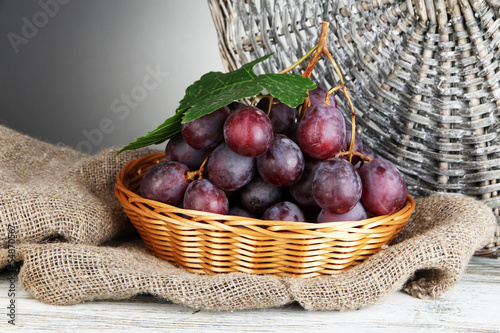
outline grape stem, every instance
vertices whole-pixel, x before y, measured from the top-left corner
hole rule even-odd
[[[205,166],[208,161],[209,157],[211,156],[212,152],[210,152],[206,157],[202,163],[199,169],[194,171],[190,171],[185,174],[185,178],[188,183],[198,179],[202,179]]]
[[[330,105],[330,95],[337,90],[342,90],[350,107],[351,121],[351,138],[350,145],[347,152],[336,154],[339,156],[344,155],[348,155],[350,161],[352,160],[352,156],[356,155],[360,156],[364,159],[370,159],[359,153],[354,151],[355,135],[355,114],[354,107],[348,92],[350,89],[345,86],[343,77],[339,67],[328,49],[328,41],[329,23],[323,21],[318,44],[303,57],[298,61],[303,61],[310,55],[315,52],[302,75],[304,77],[310,78],[315,67],[321,56],[324,55],[332,64],[340,80],[340,84],[328,91],[325,99],[324,104]],[[304,102],[301,109],[299,111],[299,118],[302,117],[310,106],[309,96]]]

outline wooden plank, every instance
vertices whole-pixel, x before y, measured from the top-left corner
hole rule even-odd
[[[72,306],[57,306],[45,304],[35,299],[17,286],[16,291],[16,312],[15,327],[8,323],[7,310],[10,300],[8,296],[9,283],[8,278],[9,272],[5,270],[0,273],[0,306],[2,315],[0,319],[0,332],[8,332],[20,330],[24,332],[91,332],[102,331],[111,332],[144,331],[193,332],[288,332],[369,332],[383,330],[387,332],[500,332],[500,318],[498,314],[500,289],[500,260],[473,257],[467,268],[467,272],[456,286],[440,298],[433,300],[420,300],[401,292],[396,292],[377,304],[359,310],[339,312],[335,311],[311,312],[306,311],[297,304],[292,304],[279,308],[218,312],[200,311],[149,296],[144,295],[121,301],[107,301],[89,302]]]

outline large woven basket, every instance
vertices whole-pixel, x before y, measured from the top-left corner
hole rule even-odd
[[[192,272],[206,274],[241,272],[257,274],[291,275],[305,278],[338,273],[376,253],[392,240],[406,223],[415,207],[415,203],[410,194],[404,207],[394,214],[376,217],[354,222],[343,222],[321,223],[269,221],[183,209],[141,197],[138,192],[142,176],[151,166],[164,160],[164,153],[159,153],[145,156],[130,162],[118,173],[115,188],[115,193],[125,211],[149,249],[153,254]]]
[[[404,174],[410,192],[416,197],[437,192],[457,192],[477,198],[492,208],[495,215],[499,217],[500,199],[500,139],[499,135],[500,93],[500,24],[499,1],[467,0],[388,0],[366,1],[342,0],[261,0],[208,0],[219,38],[220,50],[226,70],[233,70],[245,63],[271,52],[277,52],[271,60],[257,67],[256,71],[271,73],[284,69],[301,57],[317,43],[322,20],[330,22],[329,49],[341,68],[346,85],[352,88],[351,95],[357,115],[358,128],[363,140],[375,150],[377,154],[395,163]],[[317,83],[331,88],[338,79],[329,65],[318,63],[312,77]],[[490,244],[475,254],[496,257],[500,254],[500,226]],[[339,103],[347,113],[349,109],[344,96],[337,96]],[[303,68],[298,67],[295,72],[300,74]]]

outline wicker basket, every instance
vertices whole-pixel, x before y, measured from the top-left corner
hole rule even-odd
[[[118,173],[115,192],[125,211],[144,241],[147,247],[154,255],[167,260],[191,272],[210,274],[240,272],[259,274],[292,275],[304,278],[337,273],[363,260],[377,252],[394,238],[408,220],[415,207],[414,199],[409,194],[406,205],[397,213],[354,222],[338,222],[318,224],[305,222],[268,221],[182,209],[155,201],[146,199],[137,194],[142,176],[151,166],[164,160],[164,153],[159,153],[145,156],[129,163]]]
[[[500,205],[500,142],[498,118],[500,114],[500,24],[499,1],[467,0],[384,0],[371,1],[339,0],[260,0],[208,0],[218,34],[221,53],[226,70],[234,70],[249,61],[271,52],[277,52],[273,60],[256,67],[256,71],[272,73],[283,69],[301,57],[317,43],[322,20],[330,23],[329,49],[341,68],[346,85],[352,88],[351,95],[357,115],[358,129],[363,140],[375,150],[377,154],[395,163],[404,175],[411,194],[416,197],[437,192],[456,192],[477,198],[489,206],[498,218]],[[328,88],[339,80],[329,65],[318,63],[311,78]],[[496,257],[500,254],[500,226],[490,244],[475,254]],[[347,111],[346,100],[338,95],[339,104]],[[298,67],[295,73],[301,73],[304,68]]]

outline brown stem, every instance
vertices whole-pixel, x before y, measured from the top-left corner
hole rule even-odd
[[[209,157],[211,156],[212,152],[210,152],[206,157],[202,163],[199,169],[194,171],[190,171],[185,174],[185,178],[187,182],[191,182],[198,179],[202,179],[205,166],[208,161]]]

